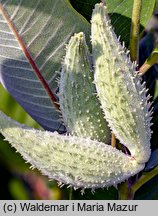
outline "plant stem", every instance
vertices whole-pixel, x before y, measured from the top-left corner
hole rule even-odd
[[[112,147],[116,148],[116,138],[114,134],[112,132],[111,145]]]
[[[72,186],[69,191],[69,200],[72,200],[73,190]]]
[[[130,188],[132,187],[129,187],[128,181],[125,182],[119,185],[118,195],[119,195],[118,199],[121,200],[133,200],[134,196],[134,193],[132,189]]]
[[[151,67],[153,65],[150,65],[146,63],[145,63],[140,67],[139,71],[140,75],[144,75]]]
[[[140,20],[141,11],[142,1],[143,0],[134,0],[132,16],[131,32],[130,37],[130,51],[131,59],[132,61],[136,61],[138,57],[138,53],[139,39]]]
[[[133,193],[134,193],[143,185],[157,175],[158,175],[158,165],[156,168],[149,172],[143,174],[135,184],[133,184],[132,189]]]

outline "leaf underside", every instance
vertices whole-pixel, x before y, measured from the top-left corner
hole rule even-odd
[[[78,31],[83,31],[89,34],[89,24],[73,10],[67,0],[54,0],[53,2],[50,0],[45,1],[43,0],[39,0],[35,2],[30,0],[1,0],[0,21],[0,80],[3,85],[22,107],[45,129],[52,131],[56,130],[61,133],[65,131],[65,128],[62,124],[60,114],[56,108],[56,93],[58,89],[56,80],[58,75],[57,71],[60,71],[60,63],[64,53],[64,47],[72,34]]]

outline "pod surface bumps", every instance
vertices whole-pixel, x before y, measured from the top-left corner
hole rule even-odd
[[[95,85],[92,83],[93,79],[93,75],[91,59],[88,48],[86,44],[84,35],[82,32],[71,37],[70,41],[67,47],[66,55],[63,62],[60,82],[59,89],[59,102],[64,121],[67,127],[71,134],[81,137],[85,137],[104,142],[109,144],[110,140],[110,129],[108,128],[106,120],[104,119],[104,115],[100,107],[100,104],[96,96]]]
[[[70,41],[67,50],[63,65],[60,83],[59,98],[62,113],[67,127],[72,135],[60,135],[57,133],[32,129],[25,126],[14,121],[0,111],[0,131],[11,144],[27,161],[31,163],[33,167],[37,167],[42,173],[47,175],[51,178],[72,186],[76,188],[93,188],[104,187],[118,184],[126,179],[142,170],[150,156],[150,139],[151,133],[150,128],[151,114],[149,110],[150,106],[147,99],[145,87],[141,83],[140,78],[136,71],[135,66],[126,55],[125,50],[118,40],[112,28],[106,11],[106,7],[101,4],[96,4],[95,8],[92,15],[92,45],[93,59],[95,75],[93,83],[93,77],[91,61],[88,49],[86,45],[83,33],[76,34]],[[118,138],[131,152],[131,156],[127,155],[107,144],[109,131],[107,124],[104,119],[104,114],[111,128]],[[101,133],[102,129],[106,134]],[[96,89],[98,96],[96,99]]]
[[[0,111],[0,132],[4,135],[6,140],[9,141],[24,158],[27,161],[32,164],[32,166],[39,169],[42,173],[46,175],[50,178],[55,179],[66,184],[74,186],[76,188],[95,188],[109,186],[117,184],[130,176],[135,174],[144,168],[144,165],[138,165],[136,161],[131,158],[120,151],[110,146],[100,142],[82,138],[72,136],[68,136],[60,135],[56,132],[52,133],[52,132],[36,130],[31,128],[28,128],[14,121],[5,115]]]
[[[131,154],[137,161],[137,162],[144,163],[150,158],[150,140],[151,136],[150,125],[151,116],[149,111],[150,105],[147,100],[146,94],[146,90],[142,84],[139,76],[136,71],[136,65],[132,63],[129,57],[127,56],[125,48],[121,45],[113,30],[108,16],[106,7],[101,4],[96,4],[95,8],[92,15],[91,27],[92,37],[92,50],[95,69],[95,82],[99,99],[106,118],[112,130],[119,140],[123,144],[130,150]]]

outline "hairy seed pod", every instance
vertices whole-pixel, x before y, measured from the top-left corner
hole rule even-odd
[[[88,49],[86,45],[83,33],[76,34],[70,41],[68,45],[66,55],[63,64],[60,83],[59,100],[62,113],[67,126],[72,136],[60,135],[56,132],[51,132],[32,129],[25,126],[14,121],[0,111],[0,131],[16,150],[34,167],[38,168],[44,174],[63,183],[71,185],[77,188],[93,188],[106,187],[117,184],[142,170],[150,155],[150,138],[151,134],[150,127],[151,115],[149,111],[150,107],[144,86],[141,82],[139,75],[136,73],[135,66],[129,59],[111,27],[110,21],[106,11],[106,7],[101,4],[97,4],[93,12],[92,19],[92,42],[93,58],[95,69],[95,82],[96,86],[92,83],[93,79],[93,74],[91,66],[91,61]],[[106,123],[103,112],[111,128],[123,144],[127,146],[131,153],[131,156],[127,155],[113,147],[106,144],[109,140],[109,130]],[[97,89],[98,98],[96,98],[96,90]]]
[[[110,130],[107,125],[107,122],[105,121],[103,113],[100,107],[100,104],[96,96],[96,91],[95,86],[92,82],[93,80],[93,74],[91,60],[88,48],[86,44],[84,35],[83,33],[79,33],[72,36],[68,45],[62,68],[60,83],[59,101],[63,117],[69,131],[74,135],[81,137],[89,137],[89,138],[107,143],[109,143],[110,139]]]
[[[49,177],[57,180],[66,184],[72,185],[76,188],[95,188],[115,185],[140,171],[144,168],[144,164],[137,164],[136,160],[126,155],[120,151],[106,144],[88,139],[76,137],[59,135],[58,133],[54,132],[42,131],[29,128],[12,120],[1,112],[0,113],[0,131],[18,152],[23,156],[25,160],[32,164],[32,167],[38,168],[41,172]]]
[[[100,100],[106,118],[110,126],[114,133],[121,142],[123,144],[127,146],[130,151],[132,156],[140,163],[145,163],[149,159],[150,155],[150,136],[151,138],[150,124],[151,116],[150,118],[149,108],[144,87],[141,83],[140,77],[137,73],[135,64],[133,64],[127,55],[124,47],[120,43],[115,34],[112,28],[107,12],[107,8],[101,4],[96,4],[95,8],[92,15],[92,49],[93,57],[95,68],[95,80],[98,96]]]

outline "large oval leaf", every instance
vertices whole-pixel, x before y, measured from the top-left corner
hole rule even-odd
[[[57,75],[56,71],[60,71],[60,63],[64,54],[64,47],[71,35],[75,32],[83,31],[89,35],[89,25],[71,6],[68,0],[46,0],[48,1],[40,0],[35,1],[29,0],[2,0],[0,6],[0,80],[3,85],[9,92],[32,117],[44,128],[52,131],[57,130],[62,133],[66,128],[62,125],[62,120],[59,120],[60,114],[56,108],[57,107],[55,94],[57,90],[57,84],[56,79]]]

